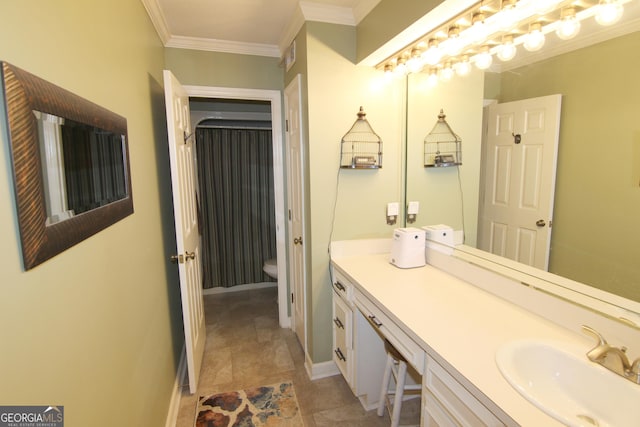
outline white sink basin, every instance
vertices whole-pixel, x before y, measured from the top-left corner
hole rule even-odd
[[[629,381],[588,360],[583,349],[570,347],[561,343],[550,343],[532,340],[521,340],[509,343],[501,347],[496,354],[496,361],[499,369],[508,382],[523,396],[543,411],[568,426],[591,427],[595,426],[606,427],[640,426],[640,386]]]

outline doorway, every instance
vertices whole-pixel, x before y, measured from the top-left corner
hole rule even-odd
[[[190,100],[197,99],[219,99],[257,101],[263,101],[270,104],[273,163],[273,179],[275,207],[274,205],[275,223],[277,271],[278,305],[279,321],[280,327],[290,327],[290,318],[288,313],[287,282],[287,260],[285,242],[284,187],[283,158],[283,148],[281,92],[276,90],[261,90],[238,88],[206,87],[201,86],[184,86]]]

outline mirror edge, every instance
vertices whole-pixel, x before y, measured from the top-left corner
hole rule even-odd
[[[547,294],[551,295],[577,305],[602,314],[610,318],[640,330],[640,303],[626,299],[602,290],[588,286],[579,282],[508,259],[465,245],[458,245],[453,248],[453,256],[460,259],[499,274],[521,282],[525,286],[529,286]]]
[[[133,213],[133,204],[128,143],[127,124],[125,118],[8,63],[3,60],[1,69],[7,125],[7,134],[13,171],[16,208],[22,249],[23,267],[27,271]],[[54,114],[123,134],[124,144],[123,150],[127,191],[127,197],[46,227],[46,211],[36,123],[32,110]]]

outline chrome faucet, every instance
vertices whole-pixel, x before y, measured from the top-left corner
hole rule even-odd
[[[593,335],[598,340],[598,344],[586,354],[590,361],[597,363],[632,382],[640,385],[640,357],[631,363],[626,353],[627,347],[616,347],[609,345],[603,336],[599,332],[588,326],[582,325],[583,330]]]

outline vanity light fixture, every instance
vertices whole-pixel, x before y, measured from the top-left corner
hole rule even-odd
[[[517,52],[517,49],[513,42],[513,34],[508,34],[502,37],[502,44],[498,47],[497,54],[498,58],[502,61],[508,61],[514,58]]]
[[[375,133],[366,118],[366,114],[361,106],[357,115],[358,117],[348,132],[342,137],[341,144],[341,159],[340,168],[363,169],[376,169],[382,167],[382,141],[379,136]]]
[[[567,7],[561,11],[562,18],[560,22],[556,31],[556,34],[560,39],[565,40],[571,39],[577,35],[579,31],[581,26],[580,21],[577,20],[575,7]]]
[[[461,165],[461,138],[455,134],[445,119],[445,114],[441,108],[436,124],[433,129],[424,139],[424,167],[445,167]]]
[[[595,17],[596,21],[601,25],[606,26],[611,25],[619,21],[623,13],[623,7],[621,3],[617,0],[600,0],[597,9]]]
[[[574,37],[580,29],[580,22],[595,17],[596,21],[602,25],[612,25],[620,19],[625,4],[635,0],[482,0],[474,3],[469,7],[436,27],[431,29],[412,43],[378,65],[378,68],[388,71],[387,65],[391,65],[394,70],[394,76],[403,76],[410,72],[419,72],[422,68],[417,55],[429,69],[438,69],[441,80],[446,80],[450,74],[445,64],[450,63],[458,76],[462,76],[470,72],[469,62],[473,62],[480,69],[486,69],[492,65],[492,55],[496,55],[503,61],[507,61],[515,56],[517,46],[522,44],[528,51],[537,51],[544,47],[546,34],[555,31],[560,39],[566,39]]]
[[[540,50],[543,46],[545,42],[545,36],[542,31],[542,24],[539,22],[530,23],[529,32],[525,37],[523,45],[525,49],[532,52]]]

